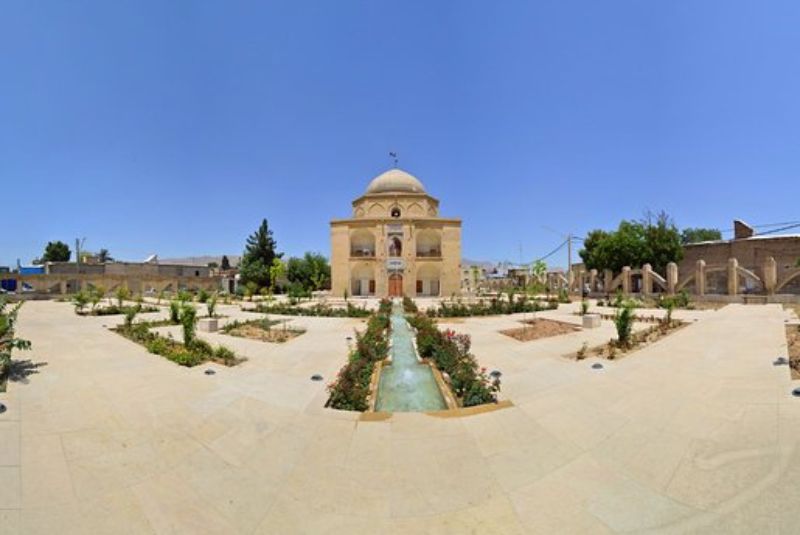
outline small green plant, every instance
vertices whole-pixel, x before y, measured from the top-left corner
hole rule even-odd
[[[624,301],[615,314],[614,321],[617,332],[618,339],[618,344],[623,347],[629,346],[633,324],[635,317],[632,304]]]
[[[585,315],[588,313],[589,309],[589,301],[585,299],[584,298],[581,302],[581,315]]]
[[[197,295],[197,301],[200,303],[206,303],[206,302],[209,298],[210,297],[208,292],[204,289],[200,289]]]
[[[8,373],[9,368],[11,364],[12,351],[15,349],[20,350],[28,350],[32,347],[30,341],[22,339],[15,338],[15,327],[17,320],[18,313],[23,304],[22,301],[7,310],[7,304],[4,298],[0,297],[0,379],[1,381]],[[2,382],[0,381],[0,387],[2,387]]]
[[[80,314],[88,303],[89,299],[88,293],[82,290],[73,295],[72,300],[75,307],[75,313]]]
[[[564,304],[572,302],[569,296],[569,291],[565,288],[561,288],[559,291],[558,298],[558,302]]]
[[[216,293],[210,296],[206,301],[206,305],[208,313],[208,317],[216,317],[216,307],[218,298]]]
[[[181,302],[177,300],[172,300],[170,303],[169,319],[171,324],[176,324],[180,323],[180,318]]]
[[[188,348],[190,347],[195,339],[197,316],[196,308],[188,303],[184,303],[181,307],[179,320],[183,328],[183,337],[184,345]]]
[[[94,311],[98,305],[105,295],[105,289],[101,286],[95,286],[90,289],[89,294],[89,301],[91,304],[91,310]]]
[[[253,298],[253,295],[257,293],[258,289],[258,284],[253,281],[249,281],[245,284],[244,291],[244,295],[250,302]]]
[[[141,311],[142,307],[141,303],[137,303],[136,305],[129,307],[125,309],[124,318],[124,323],[127,328],[130,328],[133,324],[133,322],[137,314]]]
[[[178,301],[183,304],[193,301],[192,293],[184,289],[179,289],[176,296]]]
[[[157,304],[160,305],[165,296],[165,294],[164,290],[161,290],[157,295]]]
[[[119,286],[115,292],[115,296],[118,302],[118,308],[122,308],[124,304],[124,301],[130,298],[131,294],[130,290],[124,286]]]
[[[228,366],[236,360],[236,356],[234,352],[230,349],[224,346],[218,346],[214,352],[214,358],[223,362]]]
[[[665,304],[664,308],[666,309],[666,314],[664,320],[665,327],[666,326],[670,326],[672,322],[672,314],[675,304],[671,301],[670,301]]]

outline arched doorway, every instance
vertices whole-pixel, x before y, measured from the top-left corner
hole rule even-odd
[[[403,276],[397,273],[394,273],[389,276],[389,293],[388,291],[390,297],[402,297],[403,293]]]

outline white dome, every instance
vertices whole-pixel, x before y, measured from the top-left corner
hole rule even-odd
[[[425,189],[422,183],[414,176],[402,170],[395,168],[387,171],[374,178],[367,187],[366,194],[375,194],[395,192],[402,192],[425,193]]]

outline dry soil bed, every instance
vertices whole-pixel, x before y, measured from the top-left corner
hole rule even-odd
[[[500,331],[500,333],[511,337],[519,341],[530,341],[579,331],[581,328],[575,325],[554,320],[546,319],[536,319],[524,321],[525,325],[524,327]]]

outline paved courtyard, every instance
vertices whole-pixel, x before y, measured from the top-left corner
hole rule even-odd
[[[451,327],[473,335],[473,349],[482,365],[503,371],[503,396],[512,406],[479,414],[449,417],[400,413],[375,421],[363,421],[357,414],[324,409],[326,383],[344,363],[349,336],[362,320],[294,317],[292,324],[307,327],[307,333],[283,345],[201,333],[204,338],[230,346],[250,359],[234,369],[213,365],[186,370],[103,328],[120,319],[77,317],[68,303],[28,302],[22,309],[18,334],[33,341],[34,351],[19,355],[45,364],[24,383],[12,383],[0,397],[9,410],[0,416],[0,533],[543,533],[698,532],[739,533],[796,533],[800,528],[800,399],[792,397],[788,368],[771,364],[785,353],[784,322],[788,315],[778,306],[727,306],[717,311],[675,312],[693,323],[641,351],[592,370],[593,357],[577,363],[561,356],[608,340],[614,329],[608,321],[599,329],[522,343],[497,332],[518,325],[523,316],[464,319]],[[578,323],[575,303],[539,315]],[[220,306],[220,312],[244,317],[235,307]],[[310,382],[313,373],[321,373],[327,381]],[[202,373],[213,366],[216,376]]]

